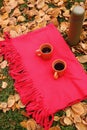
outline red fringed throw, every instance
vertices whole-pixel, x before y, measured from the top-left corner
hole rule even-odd
[[[5,41],[0,41],[0,55],[4,55],[5,59],[8,60],[9,64],[9,72],[12,77],[15,81],[14,85],[17,92],[20,94],[21,100],[26,107],[26,108],[28,115],[32,115],[32,116],[36,121],[38,123],[43,126],[46,130],[52,125],[53,119],[53,114],[62,109],[73,104],[82,100],[87,97],[87,76],[84,71],[82,67],[75,57],[62,37],[56,28],[51,24],[47,25],[49,26],[40,29],[33,32],[30,32],[24,35],[14,38],[9,38],[7,35]],[[52,67],[52,62],[56,59],[63,59],[67,64],[66,73],[65,71],[64,75],[56,80],[53,78]],[[44,60],[36,55],[35,52],[39,47],[39,46],[44,43],[50,43],[53,47],[53,54],[51,59],[49,60]]]

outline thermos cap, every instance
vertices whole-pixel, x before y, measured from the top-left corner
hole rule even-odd
[[[71,15],[72,19],[76,20],[80,20],[78,21],[83,20],[84,16],[85,10],[82,6],[78,5],[76,6],[72,9],[72,14]]]

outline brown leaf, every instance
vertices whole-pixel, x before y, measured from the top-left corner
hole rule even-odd
[[[15,103],[15,99],[13,95],[10,95],[7,102],[9,108],[11,108]]]
[[[26,2],[23,0],[17,0],[18,2],[18,4],[24,4]]]
[[[20,98],[19,94],[15,94],[14,97],[16,102],[20,100]]]
[[[78,115],[82,115],[84,113],[84,109],[82,103],[79,103],[75,104],[71,106],[72,110],[78,114]]]
[[[78,130],[87,130],[87,126],[81,123],[76,123],[75,125],[77,129]]]
[[[21,122],[20,121],[20,125],[25,128],[27,128],[27,121],[25,120]]]
[[[57,18],[52,18],[51,21],[57,28],[59,24]]]
[[[74,123],[81,123],[81,117],[79,115],[75,114],[74,114]]]
[[[0,57],[0,62],[4,61],[3,60],[3,56]],[[1,41],[1,40],[0,39],[0,41]]]
[[[8,18],[8,13],[7,12],[2,15],[2,19],[4,20]]]
[[[29,118],[28,114],[26,113],[28,112],[22,111],[21,110],[21,114],[24,116]]]
[[[54,126],[50,128],[48,129],[50,130],[61,130],[61,128],[57,125],[58,126]]]
[[[36,130],[37,126],[37,125],[35,121],[36,120],[30,119],[27,121],[27,130]]]
[[[54,121],[58,121],[60,118],[58,116],[54,116]]]
[[[18,102],[19,107],[21,108],[25,108],[25,105],[23,105],[20,99]]]

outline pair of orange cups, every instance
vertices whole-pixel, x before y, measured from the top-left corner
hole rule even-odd
[[[60,59],[57,59],[53,61],[52,64],[53,75],[54,79],[58,79],[59,77],[63,75],[66,69],[66,62],[64,60]],[[53,46],[52,45],[48,43],[43,43],[45,44],[41,44],[41,47],[40,45],[39,49],[36,50],[36,55],[44,59],[44,60],[48,60],[51,59],[53,51]]]

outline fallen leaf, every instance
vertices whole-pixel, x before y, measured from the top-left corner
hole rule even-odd
[[[5,59],[4,61],[0,63],[1,69],[2,69],[6,68],[7,64],[7,61]]]
[[[12,30],[10,30],[10,34],[12,38],[13,36],[13,38],[18,36],[18,33],[16,31]]]
[[[8,6],[12,9],[14,9],[18,4],[19,3],[15,0],[9,0]]]
[[[54,121],[58,121],[60,118],[58,116],[54,116]]]
[[[58,6],[62,6],[64,2],[63,1],[64,0],[59,1],[61,2],[58,2]]]
[[[20,22],[24,22],[25,21],[25,17],[21,15],[22,16],[18,16],[17,21]]]
[[[19,103],[15,103],[16,110],[17,108],[19,111],[20,107],[18,104]]]
[[[3,21],[4,20],[8,18],[8,13],[6,11],[2,16]]]
[[[36,4],[38,9],[39,9],[43,8],[45,4],[45,0],[37,0]]]
[[[65,117],[64,119],[64,123],[67,125],[72,125],[73,123],[70,119],[69,117]]]
[[[6,89],[8,85],[6,81],[5,83],[3,80],[1,88],[5,89],[5,87]]]
[[[74,123],[81,123],[81,119],[80,115],[74,114]]]
[[[78,115],[82,115],[84,113],[84,109],[82,103],[79,103],[75,104],[71,106],[72,110],[78,114]]]
[[[16,16],[16,17],[20,15],[21,15],[21,13],[19,9],[20,8],[16,8],[13,13],[12,16]]]
[[[27,121],[25,120],[21,122],[20,121],[20,125],[25,128],[27,128]]]
[[[7,102],[9,108],[11,108],[15,103],[15,99],[13,95],[10,95]]]
[[[18,102],[19,107],[21,108],[25,108],[25,105],[23,105],[20,99]]]
[[[20,98],[19,94],[15,94],[14,97],[16,102],[20,100]]]
[[[72,113],[72,112],[71,108],[67,108],[65,111],[66,115],[66,117],[70,117]]]
[[[21,111],[21,114],[24,116],[29,118],[29,114],[28,116],[27,112],[23,111]]]
[[[0,64],[3,60],[3,56],[0,56]]]
[[[1,108],[3,109],[7,108],[7,103],[5,102],[1,102],[0,105]]]
[[[57,28],[59,24],[57,18],[52,18],[51,21]]]
[[[50,128],[48,129],[50,130],[61,130],[61,128],[57,125],[58,126],[54,126]]]
[[[35,121],[36,120],[30,119],[27,121],[27,130],[36,130],[37,126],[37,125]]]
[[[63,31],[67,31],[69,24],[68,22],[62,22],[60,25],[60,30]]]
[[[78,130],[87,130],[87,126],[81,123],[76,123],[75,125],[77,129]]]
[[[18,4],[24,4],[26,2],[23,0],[17,0],[18,2]]]
[[[83,56],[78,56],[76,57],[80,63],[86,63],[87,61],[87,55],[81,55]]]

